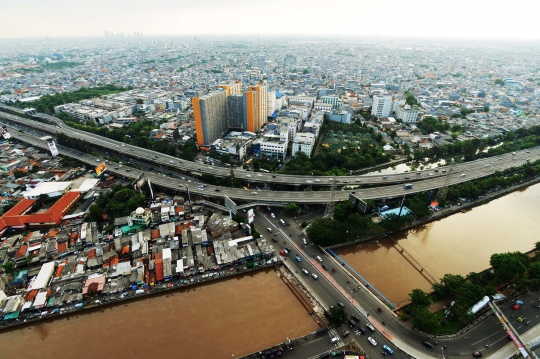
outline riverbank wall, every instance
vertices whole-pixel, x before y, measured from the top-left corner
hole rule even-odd
[[[163,283],[155,286],[147,292],[136,294],[122,298],[118,297],[114,298],[107,298],[100,303],[90,303],[79,308],[75,308],[74,304],[70,305],[64,305],[64,309],[73,306],[73,309],[62,312],[52,313],[45,316],[41,316],[29,319],[16,321],[2,325],[4,323],[0,321],[0,333],[12,329],[36,324],[46,321],[52,321],[58,318],[70,317],[76,315],[98,311],[108,307],[115,306],[128,301],[133,302],[146,299],[152,296],[164,295],[174,291],[179,291],[201,285],[224,280],[235,277],[242,276],[246,274],[259,271],[272,269],[277,270],[282,262],[281,260],[268,264],[263,264],[253,268],[249,268],[239,271],[224,271],[223,275],[204,278],[199,279],[193,282],[181,283],[177,280]]]

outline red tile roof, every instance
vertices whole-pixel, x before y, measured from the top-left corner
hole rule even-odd
[[[15,256],[15,259],[20,258],[26,255],[27,251],[27,247],[28,248],[26,244],[24,244],[20,246]]]
[[[1,217],[0,230],[1,230],[5,227],[25,227],[28,225],[47,225],[60,224],[63,216],[69,211],[81,196],[81,192],[68,192],[63,196],[45,212],[34,214],[25,214],[30,211],[32,206],[36,201],[28,199],[23,199]]]

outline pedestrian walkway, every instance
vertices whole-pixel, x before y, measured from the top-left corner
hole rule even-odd
[[[518,352],[517,347],[512,343],[510,343],[504,347],[487,358],[494,359],[504,359],[509,358]],[[540,337],[540,325],[537,325],[525,333],[521,335],[522,340],[526,343],[528,343]]]
[[[345,343],[343,342],[341,337],[335,328],[333,328],[329,330],[330,338],[338,338],[338,340],[336,344],[337,347],[341,347],[345,345]]]

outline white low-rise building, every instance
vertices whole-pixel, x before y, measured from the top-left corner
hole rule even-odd
[[[397,118],[401,120],[405,123],[412,123],[417,122],[418,116],[420,112],[420,110],[416,107],[411,107],[410,105],[406,105],[404,106],[399,108],[397,114]]]
[[[295,156],[297,152],[304,152],[310,158],[315,142],[316,138],[315,134],[311,133],[298,133],[294,138],[292,145],[292,156]]]

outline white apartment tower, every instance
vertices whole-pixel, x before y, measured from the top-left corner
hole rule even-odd
[[[374,96],[373,97],[373,102],[371,114],[379,118],[384,117],[388,117],[390,113],[392,102],[392,96],[388,95],[376,95]]]

